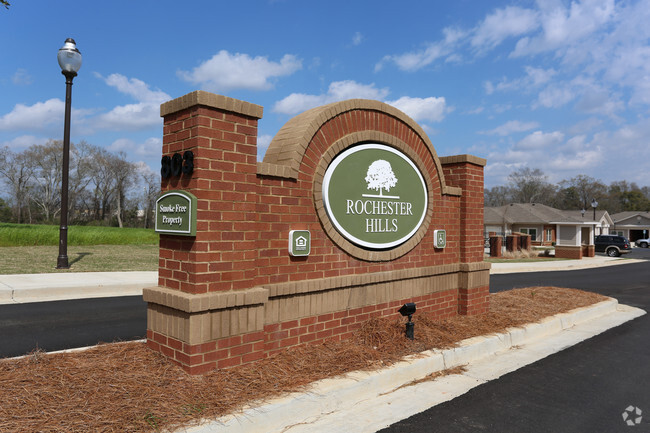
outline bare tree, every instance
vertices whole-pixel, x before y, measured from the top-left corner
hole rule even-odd
[[[135,183],[135,168],[134,164],[127,161],[125,152],[120,152],[111,158],[111,174],[114,178],[116,205],[116,215],[119,227],[123,228],[123,209],[128,188]]]
[[[517,171],[513,172],[508,176],[508,180],[511,186],[513,195],[513,201],[520,203],[530,203],[535,202],[545,204],[552,203],[555,195],[556,190],[555,186],[547,182],[547,177],[540,169],[531,169],[527,166]]]
[[[143,205],[144,217],[143,215],[144,223],[144,228],[147,228],[150,217],[161,189],[160,175],[150,169],[146,165],[142,165],[138,169],[142,178],[143,186]]]
[[[89,184],[92,188],[92,212],[94,220],[104,221],[107,215],[110,211],[110,206],[115,193],[115,180],[111,170],[112,154],[105,149],[97,146],[90,145],[89,154]]]
[[[33,174],[33,167],[23,153],[18,154],[11,151],[8,147],[0,148],[0,173],[3,177],[3,180],[6,185],[14,205],[14,213],[17,223],[23,223],[22,213],[22,209],[29,204],[29,187]]]
[[[502,206],[507,204],[512,203],[512,199],[513,193],[511,188],[507,186],[496,186],[489,189],[484,189],[484,205],[487,207],[495,207]]]
[[[568,180],[564,180],[559,183],[561,188],[560,193],[562,204],[564,209],[590,209],[592,199],[597,198],[605,197],[607,188],[601,181],[585,175],[581,174]]]
[[[62,174],[63,146],[61,141],[50,140],[44,145],[31,145],[24,153],[25,157],[29,160],[33,168],[33,175],[31,183],[31,191],[30,198],[38,207],[42,212],[44,220],[50,222],[60,211],[60,197]]]

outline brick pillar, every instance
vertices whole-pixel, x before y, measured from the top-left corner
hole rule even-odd
[[[494,236],[490,237],[490,255],[491,257],[495,257],[497,258],[502,257],[502,250],[503,238],[499,236]]]
[[[458,313],[472,315],[487,312],[489,305],[489,274],[490,264],[484,261],[484,240],[483,236],[484,222],[483,214],[484,210],[484,167],[487,160],[469,155],[459,155],[440,158],[447,186],[461,187],[462,191],[460,209],[460,250],[461,274],[461,287],[458,294]]]
[[[520,249],[523,250],[527,250],[531,249],[531,236],[529,235],[524,234],[520,235]]]
[[[510,252],[514,252],[519,250],[519,236],[515,234],[511,235],[506,236],[506,250]]]
[[[189,176],[183,175],[162,181],[162,191],[181,189],[197,196],[196,237],[160,235],[159,287],[144,290],[144,298],[148,303],[148,346],[165,354],[191,373],[207,371],[213,368],[241,363],[243,353],[250,357],[261,356],[263,349],[263,303],[269,297],[265,291],[253,288],[257,273],[257,191],[257,122],[262,116],[262,107],[223,96],[197,91],[161,105],[161,115],[164,119],[163,155],[171,155],[189,150],[194,153],[194,172]]]
[[[197,236],[193,238],[163,235],[160,244],[162,259],[159,268],[159,286],[191,293],[200,293],[251,288],[255,277],[256,243],[257,162],[256,157],[257,121],[261,117],[262,107],[205,92],[195,92],[161,105],[161,114],[164,118],[163,155],[171,155],[189,150],[194,152],[194,173],[188,178],[183,176],[162,181],[162,191],[182,189],[197,196]],[[235,261],[243,264],[236,268],[232,267]]]

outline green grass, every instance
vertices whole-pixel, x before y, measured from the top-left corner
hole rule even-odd
[[[158,245],[96,245],[94,246],[72,246],[68,248],[68,257],[70,269],[64,270],[56,269],[58,253],[58,246],[29,246],[0,248],[1,257],[0,264],[0,274],[25,274],[75,272],[112,272],[135,271],[158,271]]]
[[[157,245],[159,236],[151,229],[144,229],[88,226],[68,226],[68,246],[116,245]],[[0,247],[33,246],[59,246],[59,226],[0,223]]]
[[[3,257],[0,261],[0,274],[17,274],[63,272],[104,272],[127,271],[158,271],[158,234],[151,229],[142,229],[88,226],[68,226],[68,258],[70,270],[56,270],[59,239],[59,226],[0,223],[0,253]]]

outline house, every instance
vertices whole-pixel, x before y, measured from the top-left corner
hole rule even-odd
[[[578,258],[594,255],[594,237],[599,234],[609,233],[613,220],[606,211],[595,211],[595,221],[592,212],[572,211],[564,211],[536,203],[515,203],[504,206],[484,208],[484,228],[486,237],[491,233],[501,236],[507,236],[513,233],[522,233],[530,235],[532,245],[556,245],[556,257]]]
[[[631,211],[617,213],[612,215],[613,226],[610,230],[610,233],[627,237],[632,244],[639,239],[647,239],[650,235],[650,212]]]

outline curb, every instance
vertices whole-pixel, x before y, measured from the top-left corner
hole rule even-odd
[[[290,433],[344,431],[373,432],[400,420],[462,394],[476,386],[564,349],[613,327],[645,314],[643,310],[618,304],[618,300],[610,299],[600,303],[552,316],[539,322],[509,329],[503,333],[466,339],[453,348],[423,352],[382,370],[370,372],[358,371],[336,378],[325,379],[315,383],[308,391],[295,393],[245,408],[240,412],[209,421],[198,426],[178,429],[177,433],[212,433],[216,432],[247,433],[292,432]],[[404,385],[423,378],[432,373],[468,364],[468,371],[460,375],[447,376],[405,389]],[[424,393],[414,399],[414,389],[421,386],[442,388]],[[505,364],[501,358],[509,359]]]
[[[75,273],[65,274],[54,274],[52,278],[47,278],[47,274],[28,274],[6,275],[0,276],[0,304],[26,303],[78,299],[124,296],[142,296],[142,288],[156,286],[158,282],[157,272],[144,272],[136,271],[119,273],[109,272]]]

